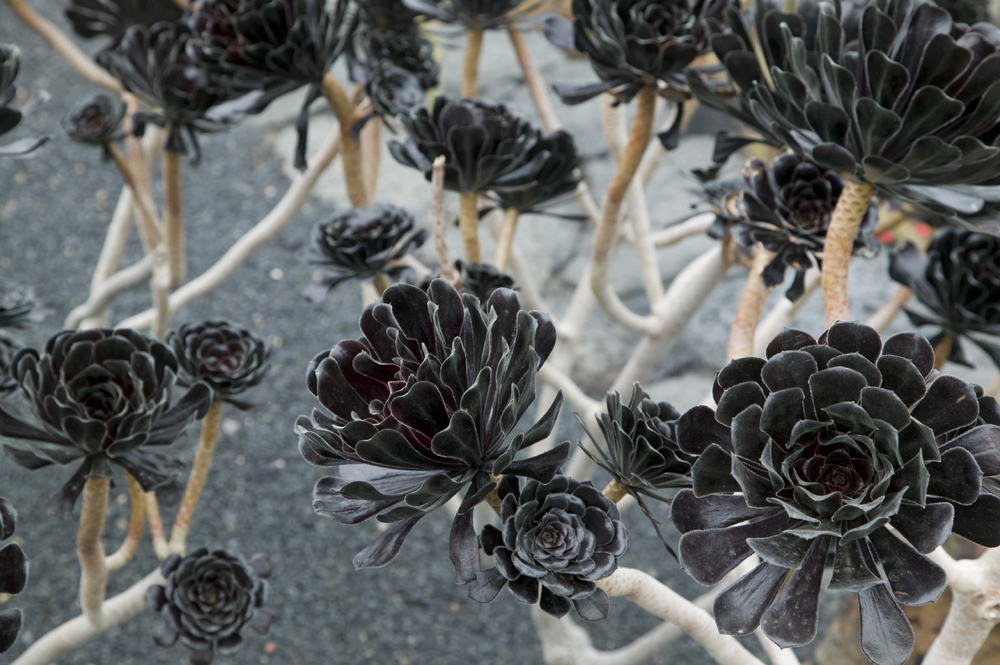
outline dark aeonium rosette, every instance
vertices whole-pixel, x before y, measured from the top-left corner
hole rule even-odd
[[[173,350],[178,362],[178,383],[183,386],[190,386],[200,381],[208,384],[212,389],[215,401],[223,400],[239,408],[249,408],[249,404],[235,399],[235,396],[260,383],[270,368],[269,361],[270,350],[262,339],[250,331],[222,320],[208,320],[203,322],[183,324],[178,330],[168,332],[167,343]]]
[[[617,558],[626,550],[627,534],[616,505],[588,482],[584,483],[559,475],[546,484],[528,479],[522,488],[517,478],[505,476],[498,487],[502,529],[487,524],[482,533],[481,544],[485,553],[494,557],[496,568],[483,571],[469,587],[469,597],[481,603],[491,602],[505,585],[520,602],[539,605],[542,610],[557,617],[563,616],[573,607],[585,621],[604,620],[609,608],[609,597],[593,583],[609,576],[617,569]]]
[[[513,429],[534,401],[536,370],[554,348],[555,329],[547,314],[522,311],[515,294],[505,288],[493,292],[484,309],[472,295],[458,293],[448,281],[438,279],[425,292],[409,284],[395,284],[363,312],[360,323],[364,337],[358,340],[344,340],[315,358],[308,369],[308,389],[332,415],[315,409],[311,417],[301,416],[296,423],[300,452],[311,465],[341,467],[339,476],[320,479],[314,491],[314,510],[342,523],[356,524],[374,516],[393,525],[355,558],[357,568],[389,564],[418,520],[463,490],[465,494],[452,527],[450,552],[460,583],[474,580],[479,570],[479,550],[472,520],[472,509],[497,487],[493,478],[506,474],[550,481],[569,454],[569,442],[529,459],[514,459],[518,452],[544,439],[552,430],[561,402],[561,396],[533,427],[509,439]]]
[[[987,547],[1000,546],[1000,497],[984,491],[983,478],[1000,474],[1000,426],[979,423],[980,405],[975,387],[956,377],[932,374],[933,348],[919,333],[900,333],[882,343],[876,330],[859,323],[836,323],[817,341],[805,333],[787,329],[768,344],[768,360],[750,357],[734,360],[719,373],[713,390],[719,408],[696,407],[681,417],[676,426],[681,449],[700,456],[693,468],[693,489],[680,492],[672,503],[671,519],[681,534],[679,552],[682,565],[699,583],[714,584],[754,551],[763,559],[757,567],[719,595],[714,606],[717,625],[724,634],[746,634],[759,627],[781,647],[805,645],[816,636],[818,601],[827,562],[833,560],[833,574],[827,587],[857,592],[861,607],[861,645],[867,656],[880,665],[904,663],[914,646],[913,630],[898,604],[920,605],[935,601],[946,585],[945,572],[925,556],[953,532]],[[992,420],[995,408],[982,415]]]

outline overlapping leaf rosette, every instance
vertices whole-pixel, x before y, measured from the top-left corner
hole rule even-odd
[[[272,613],[263,607],[267,600],[268,588],[267,578],[271,576],[271,567],[265,556],[257,554],[248,561],[223,549],[210,552],[207,548],[200,548],[183,557],[174,553],[162,563],[160,569],[167,583],[151,585],[145,595],[146,604],[165,620],[154,630],[153,639],[160,647],[172,647],[178,640],[192,650],[189,661],[193,665],[210,665],[216,654],[226,656],[236,653],[243,645],[242,631],[247,627],[260,634],[266,634],[273,619]]]
[[[17,543],[10,542],[0,548],[0,593],[14,595],[18,594],[24,589],[28,574],[28,563],[22,550]],[[22,623],[22,612],[18,609],[5,609],[0,612],[0,653],[7,651],[14,643],[20,631]],[[0,496],[0,542],[13,537],[17,514],[12,504],[4,498]]]
[[[270,350],[262,339],[249,330],[223,320],[212,319],[202,322],[185,324],[175,331],[168,333],[166,341],[176,356],[178,363],[178,385],[188,387],[202,381],[212,388],[214,401],[224,401],[241,409],[250,408],[250,404],[235,398],[261,382],[270,368],[269,360]]]
[[[76,34],[86,39],[105,37],[109,40],[106,48],[114,48],[120,43],[126,32],[132,26],[147,28],[159,22],[176,22],[183,16],[183,9],[174,0],[69,0],[65,14]]]
[[[904,663],[914,646],[914,634],[899,604],[920,605],[935,601],[946,585],[945,572],[926,556],[953,532],[987,547],[1000,546],[1000,498],[984,490],[983,478],[1000,474],[1000,426],[979,423],[980,409],[975,388],[961,379],[933,372],[933,348],[919,333],[900,333],[882,342],[877,332],[862,323],[836,323],[817,340],[800,331],[785,330],[768,344],[767,359],[748,357],[733,361],[718,374],[714,388],[717,410],[702,406],[685,413],[677,423],[678,442],[683,451],[700,456],[692,469],[693,489],[680,492],[672,503],[671,519],[682,535],[679,544],[680,563],[699,583],[713,584],[754,552],[762,563],[717,596],[714,614],[721,633],[746,634],[759,627],[781,647],[802,646],[816,637],[818,602],[829,562],[833,570],[826,587],[857,592],[861,609],[861,646],[868,657],[879,665]]]
[[[501,182],[494,185],[492,196],[503,209],[515,209],[521,214],[542,211],[542,207],[574,191],[582,180],[580,168],[582,163],[572,135],[563,130],[558,130],[546,136],[541,136],[530,149],[524,160],[533,167],[507,177]]]
[[[77,142],[102,147],[105,159],[112,157],[107,145],[124,137],[121,122],[126,113],[126,105],[120,99],[116,99],[104,94],[98,94],[79,103],[63,118],[62,125],[69,138]]]
[[[588,482],[580,482],[566,476],[557,476],[547,483],[529,479],[522,486],[517,478],[505,475],[498,488],[502,529],[486,524],[480,537],[484,553],[493,557],[497,567],[481,572],[469,586],[469,597],[480,603],[491,602],[505,586],[518,601],[529,604],[537,603],[542,610],[556,617],[563,617],[572,607],[586,621],[606,619],[610,604],[607,594],[595,585],[596,581],[610,576],[617,568],[617,558],[626,550],[627,534],[616,505]]]
[[[572,43],[558,45],[576,49],[587,56],[601,81],[595,84],[553,86],[565,104],[578,104],[605,92],[612,92],[620,101],[628,102],[646,85],[673,99],[687,99],[687,86],[682,73],[707,47],[709,21],[717,21],[727,7],[739,6],[731,0],[573,0],[572,7],[574,18]]]
[[[308,369],[308,387],[327,411],[314,410],[311,417],[301,416],[296,423],[301,455],[313,465],[340,467],[340,476],[321,478],[314,490],[314,510],[344,524],[355,524],[376,516],[391,526],[353,560],[358,568],[384,566],[395,557],[405,538],[419,520],[460,492],[465,492],[451,530],[450,553],[460,583],[474,580],[480,570],[479,548],[472,520],[472,508],[496,489],[499,475],[525,476],[549,483],[569,453],[569,442],[529,459],[515,459],[519,452],[544,439],[553,428],[561,402],[561,395],[534,426],[512,437],[512,431],[535,398],[536,371],[555,345],[555,328],[547,314],[522,311],[514,292],[502,288],[494,292],[483,308],[475,297],[457,292],[448,281],[438,279],[425,292],[414,286],[400,283],[389,288],[361,316],[362,339],[345,340],[315,358]]]
[[[312,302],[320,302],[333,289],[346,280],[370,278],[383,274],[398,282],[410,269],[396,262],[423,244],[429,235],[428,229],[416,229],[414,216],[404,209],[386,204],[373,204],[364,208],[353,208],[317,224],[313,229],[310,246],[305,255],[306,262],[321,267],[323,278],[306,288],[305,295]]]
[[[470,294],[479,300],[481,306],[485,305],[494,291],[498,289],[505,289],[518,290],[513,277],[506,273],[499,271],[493,264],[483,263],[471,263],[458,259],[453,263],[460,283],[455,285],[461,292]],[[436,269],[417,284],[422,290],[427,291],[434,280],[441,277],[441,269]]]
[[[1000,183],[1000,82],[995,75],[1000,31],[989,24],[966,25],[953,22],[948,12],[932,3],[903,0],[875,0],[861,10],[857,39],[846,37],[838,3],[802,0],[798,14],[781,14],[777,5],[758,1],[755,13],[756,40],[752,38],[737,11],[726,12],[727,29],[714,35],[710,44],[735,85],[737,96],[733,101],[709,90],[704,80],[693,71],[688,77],[691,89],[701,101],[748,124],[775,145],[783,145],[854,182],[870,184],[884,194],[947,214],[975,212],[993,192],[980,186]],[[759,43],[764,63],[759,62],[753,46]]]
[[[0,278],[0,328],[11,328],[15,329],[27,327],[30,323],[38,318],[37,313],[33,313],[36,303],[33,289],[29,287]]]
[[[173,482],[183,466],[178,461],[153,449],[173,443],[194,419],[204,417],[212,398],[210,388],[204,383],[195,383],[181,398],[170,404],[178,362],[169,348],[130,329],[96,329],[77,332],[63,331],[50,338],[41,353],[28,347],[14,354],[11,370],[23,395],[40,426],[24,421],[8,402],[0,404],[0,435],[17,443],[4,445],[4,452],[17,464],[32,471],[55,464],[63,466],[79,462],[75,472],[49,503],[49,510],[65,516],[71,511],[88,477],[112,478],[114,464],[131,474],[147,492]]]
[[[1000,238],[994,235],[963,230],[945,229],[935,234],[925,256],[911,244],[893,255],[890,265],[890,275],[897,281],[911,289],[924,308],[920,310],[907,308],[906,312],[914,326],[934,326],[940,330],[929,339],[936,347],[947,339],[950,346],[947,361],[971,366],[961,344],[962,339],[969,340],[984,350],[1000,368],[1000,295]]]
[[[820,268],[826,235],[836,205],[844,186],[844,180],[834,172],[823,168],[793,153],[782,153],[769,164],[754,158],[743,167],[743,174],[746,184],[734,197],[728,207],[733,213],[730,223],[720,214],[708,234],[720,239],[727,229],[740,248],[748,252],[759,244],[775,254],[760,276],[764,284],[771,288],[782,283],[787,269],[792,268],[796,274],[785,296],[795,301],[803,294],[806,271],[811,267]],[[878,222],[878,207],[874,202],[869,205],[855,239],[852,253],[872,257],[878,250],[878,243],[872,234]]]

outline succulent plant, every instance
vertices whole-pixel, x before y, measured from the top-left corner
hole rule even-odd
[[[222,320],[209,320],[199,323],[186,323],[177,330],[168,333],[166,341],[173,351],[178,361],[178,385],[189,387],[200,381],[210,385],[215,401],[224,401],[242,409],[248,408],[250,404],[236,400],[235,396],[260,383],[270,368],[269,361],[270,351],[263,340],[250,331]]]
[[[0,328],[25,328],[38,317],[33,312],[36,304],[33,289],[0,278]]]
[[[969,25],[973,25],[977,23],[990,21],[989,10],[989,0],[937,0],[936,3],[947,11],[956,23],[964,23]]]
[[[304,291],[311,302],[323,301],[328,292],[345,280],[356,278],[371,278],[382,272],[397,280],[407,271],[408,267],[389,264],[408,254],[424,243],[430,233],[425,229],[414,229],[414,216],[402,208],[384,204],[375,204],[362,208],[354,208],[338,214],[331,219],[317,224],[313,229],[310,247],[305,258],[310,264],[321,266],[325,275],[319,283],[312,284]]]
[[[0,593],[14,595],[19,594],[26,584],[28,573],[28,565],[24,554],[18,543],[9,543],[0,548]],[[0,610],[0,653],[7,651],[14,643],[20,631],[23,616],[19,609]],[[4,498],[0,496],[0,541],[10,539],[14,532],[17,514],[12,504]]]
[[[781,647],[804,645],[815,637],[819,599],[828,560],[834,569],[827,587],[857,592],[861,606],[861,648],[878,665],[904,662],[914,646],[913,630],[898,604],[917,605],[933,602],[946,586],[945,572],[925,556],[953,532],[987,547],[1000,546],[1000,498],[984,490],[983,478],[1000,474],[1000,426],[977,423],[980,411],[975,388],[961,379],[932,372],[934,354],[930,343],[918,333],[900,333],[882,342],[877,331],[861,323],[840,322],[816,340],[803,332],[786,329],[768,344],[766,359],[749,357],[734,360],[718,374],[713,391],[718,409],[700,406],[685,413],[676,423],[680,449],[700,457],[693,467],[693,490],[682,490],[672,501],[671,519],[682,535],[678,549],[682,567],[702,584],[714,584],[754,551],[763,559],[756,568],[721,593],[715,602],[716,623],[723,634],[746,634],[759,627]]]
[[[164,149],[177,154],[193,153],[195,163],[201,157],[197,133],[217,131],[226,127],[226,123],[212,118],[209,112],[211,108],[237,96],[235,90],[210,72],[192,55],[188,45],[194,41],[194,35],[185,23],[158,23],[148,28],[133,25],[115,48],[102,51],[97,56],[98,62],[119,79],[124,87],[157,111],[135,113],[133,121],[140,129],[147,121],[169,129]]]
[[[1000,340],[993,341],[1000,335],[1000,238],[994,235],[954,229],[945,229],[935,234],[925,257],[912,245],[908,245],[891,257],[890,274],[895,280],[910,288],[929,314],[906,308],[907,313],[914,326],[933,326],[941,328],[929,341],[936,347],[948,336],[951,346],[947,360],[971,367],[961,345],[963,338],[971,341],[987,352],[996,365],[1000,368]]]
[[[10,103],[14,100],[16,89],[13,83],[19,72],[19,50],[15,45],[0,44],[0,136],[14,129],[19,124],[23,117],[23,112],[10,107]],[[41,138],[26,138],[0,147],[0,157],[24,156],[32,152],[48,140],[46,136]]]
[[[712,47],[737,88],[737,100],[733,103],[709,89],[697,73],[689,73],[690,89],[704,102],[747,123],[775,145],[785,145],[814,162],[853,181],[870,184],[883,193],[949,215],[949,194],[933,188],[957,186],[973,213],[993,193],[976,185],[993,185],[1000,181],[1000,151],[994,149],[1000,133],[1000,83],[991,72],[1000,44],[1000,31],[992,26],[955,24],[945,10],[931,3],[896,0],[876,0],[866,5],[860,15],[860,38],[847,42],[838,5],[818,0],[802,0],[799,14],[785,14],[759,1],[755,24],[765,63],[758,62],[750,36],[736,11],[726,13],[728,30],[713,36]]]
[[[481,603],[491,602],[505,585],[516,599],[527,604],[537,603],[542,610],[556,617],[562,617],[573,607],[584,620],[595,621],[606,618],[610,603],[608,595],[593,583],[608,576],[617,569],[617,558],[626,550],[627,534],[616,505],[588,482],[583,483],[564,476],[557,476],[547,483],[529,479],[522,488],[517,478],[505,475],[498,488],[502,529],[486,524],[480,537],[484,553],[493,556],[497,567],[480,572],[476,580],[469,585],[469,597]]]
[[[267,634],[273,614],[263,607],[267,600],[268,586],[266,579],[271,576],[271,566],[263,555],[258,554],[249,561],[223,550],[209,552],[207,548],[200,548],[183,557],[177,554],[170,555],[160,566],[161,573],[166,579],[166,585],[155,584],[148,588],[145,598],[148,606],[165,620],[154,630],[153,639],[160,647],[172,647],[178,640],[193,651],[189,658],[191,665],[210,665],[216,655],[232,655],[242,647],[241,631],[248,627],[260,634]]]
[[[725,9],[739,4],[729,0],[573,0],[573,46],[587,56],[601,81],[595,84],[553,86],[565,104],[578,104],[604,92],[612,92],[620,101],[629,102],[644,85],[663,90],[664,94],[681,99],[688,97],[683,73],[699,54],[707,48],[708,33],[706,19],[720,16]]]
[[[474,296],[460,294],[447,280],[434,280],[426,292],[407,283],[386,288],[381,300],[368,306],[361,318],[362,339],[339,341],[337,346],[316,356],[308,368],[308,389],[331,415],[319,410],[296,421],[300,452],[309,464],[342,468],[339,476],[320,479],[314,491],[314,510],[342,523],[355,524],[374,516],[393,525],[354,558],[358,568],[383,566],[396,556],[407,534],[421,518],[464,490],[464,496],[451,530],[450,551],[459,582],[474,580],[479,570],[478,546],[472,520],[472,509],[498,486],[493,478],[506,474],[550,481],[569,454],[569,442],[529,459],[513,459],[518,452],[546,438],[554,425],[561,402],[561,395],[535,425],[511,438],[515,426],[535,400],[535,373],[555,345],[555,329],[547,314],[522,311],[514,292],[502,288],[494,292],[482,309]]]
[[[491,264],[481,263],[468,263],[459,259],[454,262],[454,266],[459,278],[456,286],[463,293],[472,294],[483,306],[487,303],[492,293],[498,289],[517,289],[513,277],[499,270]],[[427,291],[433,281],[441,277],[441,271],[437,268],[417,284],[422,290]]]
[[[417,77],[424,92],[430,91],[439,85],[440,66],[434,59],[434,46],[414,28],[392,32],[370,32],[363,27],[358,30],[357,42],[361,45],[351,51],[352,72],[356,80],[363,81],[369,76],[368,72],[381,61],[389,61],[394,65],[410,72]]]
[[[410,9],[446,23],[457,23],[471,30],[482,30],[499,28],[523,19],[527,13],[541,5],[542,1],[506,0],[402,0],[404,5]]]
[[[535,168],[522,169],[516,174],[503,179],[503,183],[494,185],[492,195],[504,209],[517,209],[520,213],[539,212],[541,207],[575,190],[582,179],[580,168],[582,162],[571,134],[563,130],[558,130],[547,136],[540,137],[526,156],[526,161]]]
[[[50,510],[64,515],[70,512],[88,477],[111,478],[113,463],[131,474],[147,492],[171,482],[180,471],[181,463],[149,448],[169,445],[176,440],[191,421],[204,416],[211,402],[211,389],[204,383],[195,384],[171,406],[170,399],[178,362],[169,348],[130,329],[96,329],[77,332],[63,331],[50,338],[41,353],[28,347],[14,354],[11,370],[40,427],[21,420],[9,407],[0,402],[0,436],[19,441],[19,447],[4,444],[4,451],[14,462],[30,470],[57,464],[64,466],[80,460],[77,470],[50,502]]]
[[[124,102],[104,94],[98,94],[77,104],[62,120],[63,129],[72,140],[82,143],[101,146],[108,155],[107,144],[122,138],[121,122],[127,110]]]
[[[422,171],[430,181],[433,162],[438,156],[445,155],[445,188],[452,191],[465,192],[481,192],[516,181],[526,173],[536,173],[546,154],[535,154],[533,150],[540,137],[539,130],[507,106],[480,99],[451,100],[444,96],[438,96],[431,109],[422,108],[399,120],[411,137],[404,143],[392,140],[388,145],[394,158],[402,164]]]
[[[795,301],[803,294],[806,270],[812,267],[820,268],[826,234],[836,205],[844,186],[844,180],[834,172],[823,168],[794,153],[781,153],[769,165],[755,158],[744,166],[743,173],[746,183],[727,208],[735,213],[730,224],[726,224],[726,215],[718,215],[708,234],[720,239],[728,229],[740,248],[750,252],[758,243],[775,254],[761,275],[763,283],[770,288],[782,284],[788,267],[795,269],[795,279],[785,294],[788,299]],[[869,206],[855,239],[853,253],[871,257],[878,251],[878,243],[872,234],[878,222],[878,207],[873,201]]]
[[[0,399],[3,399],[13,394],[17,389],[17,383],[11,371],[12,359],[16,352],[23,346],[16,341],[4,335],[0,334]]]
[[[397,33],[409,29],[414,25],[414,21],[420,16],[420,12],[409,8],[403,0],[367,0],[358,4],[359,16],[359,25],[374,33]]]
[[[128,29],[133,26],[148,28],[159,22],[176,22],[182,17],[183,11],[179,5],[171,0],[69,0],[65,13],[77,35],[86,39],[98,37],[107,37],[109,41],[106,47],[113,48],[119,44]]]
[[[425,91],[418,76],[410,70],[396,65],[391,60],[378,60],[365,77],[364,82],[365,93],[373,107],[372,116],[376,115],[393,122],[397,115],[407,115],[425,105]]]

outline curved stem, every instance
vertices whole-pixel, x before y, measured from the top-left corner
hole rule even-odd
[[[874,192],[873,186],[867,183],[858,183],[847,179],[836,206],[825,239],[822,268],[822,278],[826,324],[828,328],[838,321],[847,321],[850,317],[849,311],[847,282],[849,266],[855,239]]]
[[[198,445],[184,494],[174,522],[169,545],[169,553],[185,554],[186,539],[195,510],[210,469],[220,429],[223,404],[223,400],[216,400],[209,409],[203,421]]]
[[[166,559],[170,555],[169,545],[166,539],[164,527],[155,491],[151,491],[145,494],[145,504],[147,517],[149,522],[151,537],[155,553],[160,560]]]
[[[947,561],[948,583],[953,592],[952,603],[944,625],[922,661],[922,665],[970,665],[1000,619],[1000,549],[990,549],[976,560]],[[939,564],[944,557],[932,556]]]
[[[497,244],[493,262],[496,268],[503,273],[505,269],[510,256],[516,228],[520,212],[513,207],[504,211],[504,217],[497,240]]]
[[[185,265],[184,246],[183,191],[182,183],[181,155],[165,150],[162,156],[162,165],[164,189],[164,221],[168,261],[170,272],[170,290],[172,291],[179,287],[184,280]]]
[[[129,490],[130,512],[130,519],[127,534],[122,544],[116,552],[106,558],[106,565],[109,571],[120,569],[131,560],[138,548],[145,524],[145,497],[141,487],[132,475],[126,472],[125,475]]]
[[[133,193],[133,200],[138,213],[144,248],[148,253],[161,241],[160,224],[156,214],[154,205],[148,191],[139,180],[139,175],[135,173],[128,161],[115,143],[108,143],[105,147],[111,155],[126,185]],[[179,168],[179,156],[173,155],[178,161],[178,170]],[[167,155],[172,153],[164,153],[164,160]],[[166,169],[163,174],[166,180]],[[179,190],[177,196],[181,195]],[[179,178],[179,169],[177,176]]]
[[[546,83],[531,58],[520,27],[512,23],[507,26],[508,34],[524,76],[525,83],[546,133],[551,133],[563,127],[553,108]]]
[[[371,201],[369,192],[365,182],[365,173],[360,142],[351,136],[351,128],[355,121],[354,104],[332,72],[327,72],[323,77],[322,90],[331,108],[338,120],[340,128],[340,139],[345,181],[352,207],[360,208],[368,206]]]
[[[934,369],[941,370],[947,362],[948,358],[952,351],[954,344],[954,339],[950,333],[945,333],[934,349]]]
[[[430,219],[441,276],[454,284],[458,279],[458,275],[450,258],[446,238],[446,230],[444,210],[444,180],[446,157],[442,155],[435,159],[432,169],[431,188],[432,192],[430,214]]]
[[[80,519],[76,543],[77,554],[81,567],[80,590],[80,603],[82,611],[89,621],[96,626],[101,625],[101,615],[108,575],[108,570],[105,563],[105,552],[100,539],[106,518],[110,484],[110,479],[90,477],[85,481]]]
[[[474,192],[461,192],[460,197],[460,209],[459,224],[465,250],[466,261],[470,263],[477,263],[481,261],[481,256],[478,235],[479,218],[478,213],[478,194]]]
[[[364,181],[367,193],[374,199],[377,187],[380,165],[381,150],[380,133],[382,121],[380,117],[376,116],[368,121],[362,130],[360,138],[361,142],[362,162],[364,169]]]
[[[116,296],[140,285],[153,275],[154,263],[159,255],[152,252],[136,263],[120,270],[104,279],[93,289],[91,294],[86,301],[72,310],[64,321],[63,327],[67,329],[76,329],[86,319],[100,312],[112,302]]]
[[[75,43],[53,24],[41,16],[30,6],[26,0],[5,0],[7,5],[18,18],[38,34],[74,69],[82,76],[88,80],[116,94],[121,94],[124,90],[118,80],[113,77],[78,48]]]
[[[762,246],[758,246],[746,284],[738,305],[731,331],[727,354],[727,363],[736,358],[752,356],[754,351],[754,335],[764,307],[772,289],[764,284],[761,274],[774,257],[774,253],[766,249]]]
[[[476,98],[478,91],[478,72],[483,40],[483,30],[469,29],[467,33],[467,44],[464,58],[460,94],[462,98]]]
[[[905,286],[901,286],[868,320],[868,325],[874,328],[882,335],[899,313],[903,306],[913,294],[912,290]]]
[[[754,336],[754,355],[764,357],[766,346],[781,330],[790,325],[804,305],[819,286],[821,281],[820,271],[811,267],[806,274],[804,289],[803,295],[794,302],[782,297],[758,324]]]

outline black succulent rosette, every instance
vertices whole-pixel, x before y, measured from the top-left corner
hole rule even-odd
[[[494,186],[492,195],[504,209],[516,209],[520,213],[542,212],[542,207],[574,191],[582,179],[580,168],[582,161],[577,151],[572,135],[563,130],[558,130],[547,136],[540,137],[526,156],[526,160],[533,168],[521,169]]]
[[[759,627],[781,647],[805,645],[816,636],[819,596],[823,587],[857,592],[861,608],[861,648],[878,665],[904,663],[914,645],[913,631],[899,604],[920,605],[935,601],[946,585],[945,572],[925,556],[953,532],[987,547],[1000,546],[1000,497],[984,490],[983,478],[1000,474],[1000,426],[976,423],[980,410],[975,388],[961,379],[933,372],[933,348],[919,333],[900,333],[882,342],[877,331],[861,323],[836,323],[818,341],[803,332],[786,329],[769,343],[766,358],[735,359],[718,374],[714,388],[717,410],[699,405],[676,422],[680,449],[700,457],[693,467],[693,490],[682,490],[672,501],[671,519],[681,534],[679,553],[682,566],[701,584],[714,584],[755,551],[763,562],[719,595],[715,603],[716,623],[723,634],[746,634]],[[827,561],[832,562],[833,576],[823,583]]]
[[[36,303],[33,290],[17,283],[8,281],[0,278],[0,329],[5,328],[19,329],[28,327],[32,322],[37,320],[38,316],[35,310]]]
[[[991,69],[1000,47],[1000,30],[985,23],[971,27],[953,22],[948,12],[932,3],[874,0],[860,11],[859,38],[846,40],[838,3],[802,0],[798,14],[783,15],[775,6],[758,1],[754,22],[759,39],[752,40],[737,11],[726,12],[727,30],[713,36],[712,47],[735,85],[737,96],[735,102],[711,91],[697,73],[689,73],[689,86],[700,100],[747,123],[775,145],[785,145],[821,166],[856,182],[869,183],[882,193],[950,215],[958,195],[966,212],[975,211],[992,192],[972,185],[993,185],[1000,181],[1000,152],[993,147],[1000,135],[999,84]],[[759,43],[764,61],[758,62],[753,45]],[[958,192],[934,188],[958,187]]]
[[[148,28],[137,26],[130,27],[116,48],[102,51],[97,56],[98,62],[120,80],[123,86],[155,110],[136,113],[133,118],[139,132],[146,122],[169,129],[164,149],[177,154],[192,154],[195,164],[201,156],[197,133],[218,131],[227,127],[227,122],[211,117],[210,109],[237,96],[237,92],[224,81],[205,68],[188,47],[195,38],[187,24],[160,22]]]
[[[300,452],[309,464],[341,467],[340,476],[320,479],[314,491],[314,511],[346,524],[357,524],[373,516],[392,525],[354,559],[357,568],[383,566],[396,556],[407,534],[421,518],[464,490],[464,496],[451,530],[450,554],[459,582],[473,581],[481,568],[471,510],[498,486],[493,478],[508,474],[549,482],[569,455],[569,442],[531,458],[514,460],[518,452],[544,439],[552,430],[562,401],[561,395],[533,427],[510,438],[514,428],[535,399],[535,373],[555,345],[555,328],[547,314],[522,311],[514,292],[502,288],[494,292],[483,309],[473,295],[461,294],[446,280],[435,280],[426,293],[415,286],[400,283],[387,289],[380,300],[368,306],[361,318],[362,339],[341,341],[335,348],[317,355],[307,370],[308,388],[330,415],[318,409],[296,421]]]
[[[425,90],[419,77],[411,71],[397,65],[388,59],[378,60],[367,74],[364,80],[365,93],[372,105],[372,113],[354,126],[351,130],[358,132],[365,122],[373,117],[378,116],[391,122],[399,115],[407,115],[425,105]]]
[[[541,0],[532,1],[518,0],[402,0],[405,6],[429,17],[447,23],[457,23],[471,30],[497,29],[522,20],[527,13],[543,4]]]
[[[181,463],[149,448],[171,445],[194,419],[204,417],[212,400],[211,389],[204,383],[195,384],[171,406],[171,394],[178,366],[176,358],[167,346],[129,329],[96,329],[77,332],[63,331],[50,338],[41,353],[28,347],[14,354],[11,370],[40,427],[23,420],[8,406],[0,401],[0,436],[16,441],[17,445],[4,445],[4,452],[16,463],[30,470],[57,464],[62,466],[81,461],[75,472],[50,502],[50,511],[66,516],[71,510],[88,477],[112,478],[112,464],[118,465],[133,476],[147,492],[172,482],[181,470]]]
[[[178,385],[189,387],[200,381],[210,385],[215,401],[224,401],[241,409],[248,409],[251,405],[234,398],[250,388],[259,384],[270,368],[269,359],[270,351],[265,342],[252,332],[223,320],[209,320],[199,323],[186,323],[177,330],[168,332],[166,340],[178,360]]]
[[[1000,236],[955,229],[945,229],[935,233],[925,257],[911,244],[891,256],[890,274],[894,280],[910,288],[925,309],[920,311],[907,308],[906,312],[915,327],[933,326],[940,329],[930,340],[935,347],[948,337],[952,347],[946,360],[971,367],[961,345],[962,338],[977,344],[1000,366],[1000,311]]]
[[[17,351],[21,349],[22,345],[16,341],[4,335],[0,334],[0,400],[11,396],[17,389],[17,383],[11,370],[13,357]]]
[[[708,32],[706,21],[711,18],[718,19],[727,8],[739,5],[732,0],[573,0],[573,47],[587,56],[601,81],[595,84],[553,86],[555,90],[565,104],[578,104],[605,92],[612,92],[620,101],[629,102],[645,85],[660,90],[672,97],[682,99],[688,97],[683,73],[699,54],[707,48]]]
[[[295,159],[296,168],[304,169],[309,106],[320,97],[322,80],[338,57],[349,47],[357,16],[350,0],[337,0],[331,4],[323,0],[200,0],[189,22],[199,39],[193,47],[200,61],[222,77],[232,79],[232,85],[240,89],[263,88],[266,92],[254,110],[259,110],[274,98],[304,85],[309,89],[296,124],[299,136]]]
[[[63,129],[72,140],[85,144],[101,146],[106,157],[110,157],[107,145],[124,137],[120,124],[126,113],[126,105],[120,100],[104,94],[99,94],[83,101],[72,109],[62,120]]]
[[[541,135],[536,127],[505,105],[479,99],[452,100],[438,95],[431,109],[421,108],[407,117],[398,118],[410,136],[407,142],[391,141],[388,146],[394,158],[400,163],[422,171],[429,182],[434,159],[445,155],[445,188],[451,191],[466,192],[481,192],[515,181],[525,173],[536,173],[547,155],[532,152]]]
[[[775,255],[761,275],[764,285],[773,287],[783,283],[787,268],[795,269],[795,278],[786,293],[788,299],[795,301],[804,293],[805,273],[812,266],[820,269],[826,235],[836,205],[844,186],[844,180],[837,174],[821,167],[794,153],[783,153],[775,158],[770,165],[754,158],[743,167],[745,183],[728,208],[737,214],[731,224],[726,224],[724,216],[718,216],[708,234],[719,239],[728,231],[741,249],[749,252],[759,243]],[[878,206],[873,201],[869,206],[855,238],[852,254],[873,257],[880,246],[872,234],[878,222]]]
[[[505,585],[519,602],[539,605],[540,609],[556,617],[563,617],[573,607],[585,621],[597,621],[606,618],[610,604],[607,594],[593,583],[609,576],[617,569],[617,559],[626,550],[627,534],[616,505],[588,482],[582,483],[566,476],[557,476],[546,484],[529,478],[522,488],[517,478],[505,475],[498,488],[498,496],[501,501],[501,529],[486,524],[481,535],[481,546],[485,553],[494,557],[495,568],[482,571],[469,586],[469,597],[480,603],[491,602]]]
[[[159,22],[176,22],[183,16],[183,10],[174,0],[69,0],[65,13],[77,35],[86,39],[104,37],[108,39],[107,48],[114,48],[120,43],[126,32],[132,26],[148,28]]]
[[[24,113],[10,106],[16,94],[14,83],[19,71],[19,50],[15,45],[0,44],[0,135],[7,133],[17,126],[23,118]],[[0,146],[0,157],[24,156],[30,153],[47,141],[48,137],[28,138]]]
[[[20,593],[26,584],[28,573],[28,565],[24,554],[18,543],[9,543],[0,548],[0,593],[15,595]],[[7,651],[14,643],[20,631],[22,620],[22,612],[18,609],[0,610],[0,653]],[[0,541],[10,539],[14,532],[17,513],[12,504],[0,496]]]
[[[413,26],[416,19],[421,16],[420,12],[409,8],[403,0],[367,0],[358,4],[359,16],[359,25],[376,34],[387,33],[398,33],[409,29]]]
[[[265,556],[257,554],[248,561],[223,549],[210,552],[207,548],[201,548],[183,557],[173,553],[160,565],[160,572],[166,579],[166,585],[155,584],[148,588],[145,598],[148,606],[165,620],[154,631],[153,638],[158,646],[170,648],[178,641],[192,650],[189,661],[193,665],[210,665],[216,654],[227,656],[236,653],[243,645],[242,631],[249,628],[262,635],[268,632],[274,615],[264,607],[268,593],[267,579],[271,576],[271,567]]]
[[[423,244],[429,235],[428,230],[414,228],[415,220],[412,214],[401,208],[385,204],[375,204],[362,208],[354,208],[338,214],[330,220],[318,223],[313,229],[311,243],[305,257],[310,264],[320,266],[325,276],[319,283],[311,284],[304,293],[311,302],[320,302],[334,288],[344,281],[357,278],[362,279],[384,274],[397,281],[410,269],[393,263]]]

